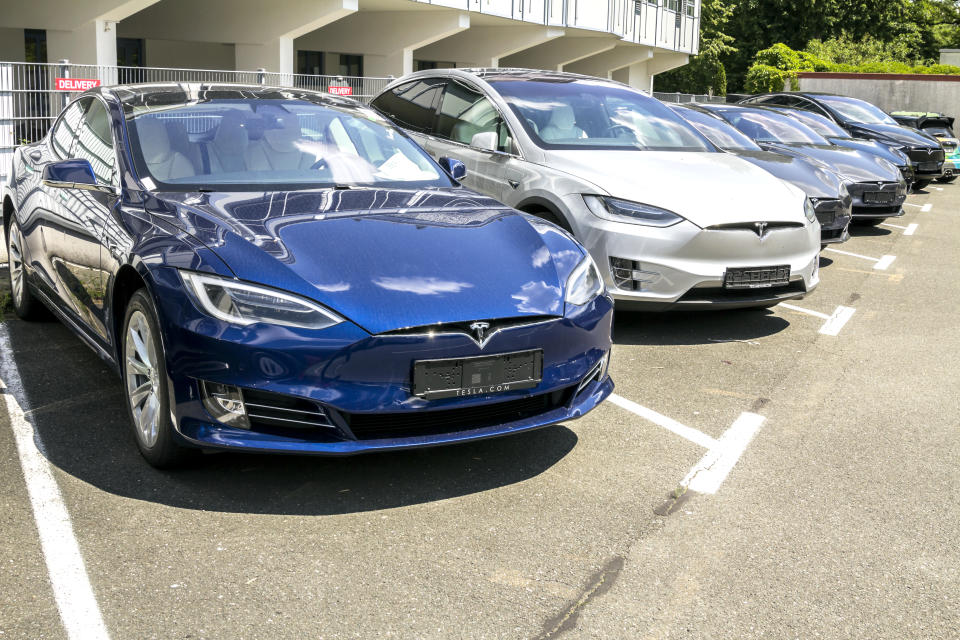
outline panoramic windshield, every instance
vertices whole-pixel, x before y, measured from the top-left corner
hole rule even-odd
[[[370,186],[400,188],[448,187],[454,184],[423,151],[375,113],[358,107],[318,104],[307,99],[233,98],[223,99],[212,98],[177,104],[144,105],[128,110],[128,127],[135,164],[142,178],[148,177],[161,188],[180,190],[212,189],[221,190],[280,190],[342,186]]]
[[[782,110],[786,114],[805,124],[819,134],[825,137],[848,139],[852,139],[852,136],[845,130],[827,118],[821,115],[804,111],[792,109]]]
[[[718,118],[693,109],[681,108],[675,109],[679,115],[692,125],[715,145],[726,150],[762,150],[752,140],[726,122]]]
[[[816,98],[827,105],[846,119],[852,122],[868,124],[889,124],[896,125],[899,123],[874,105],[858,99],[840,96],[831,96],[821,95]]]
[[[719,110],[720,115],[746,135],[757,142],[766,142],[790,144],[814,144],[829,145],[828,141],[820,135],[802,123],[787,116],[768,111],[758,111],[742,109]]]
[[[557,82],[552,81],[502,80],[490,83],[506,100],[536,144],[547,149],[634,149],[705,152],[714,150],[694,130],[662,103],[629,88],[585,80]]]

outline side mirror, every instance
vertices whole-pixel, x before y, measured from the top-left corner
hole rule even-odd
[[[441,157],[438,162],[445,171],[456,181],[461,181],[466,177],[467,173],[466,165],[462,161],[448,157]]]
[[[42,181],[44,185],[49,187],[86,190],[114,194],[115,190],[110,186],[98,184],[90,162],[85,159],[78,159],[74,158],[50,163],[45,166],[42,173]]]
[[[483,132],[475,134],[471,140],[470,146],[490,151],[498,151],[498,134],[495,132],[489,131],[491,132]]]

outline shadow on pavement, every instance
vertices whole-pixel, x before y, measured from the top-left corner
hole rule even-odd
[[[618,311],[615,316],[613,334],[615,343],[633,345],[690,345],[743,340],[752,340],[776,334],[790,326],[788,321],[775,315],[768,309],[739,309],[719,311],[670,311],[659,313],[647,313]]]
[[[889,235],[893,233],[891,229],[883,227],[860,224],[851,224],[849,227],[851,237],[880,237]]]
[[[163,473],[148,466],[137,451],[124,406],[119,377],[58,321],[29,323],[7,316],[7,325],[24,389],[27,415],[35,426],[51,464],[71,475],[112,494],[183,508],[225,512],[302,515],[344,514],[412,505],[466,495],[516,483],[537,476],[565,457],[578,443],[574,431],[560,425],[507,437],[437,448],[335,458],[220,453],[202,456],[190,468]]]

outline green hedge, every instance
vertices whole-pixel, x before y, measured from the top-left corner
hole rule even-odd
[[[745,78],[745,87],[748,92],[759,93],[784,90],[788,83],[794,91],[797,87],[797,72],[827,72],[960,75],[960,67],[942,64],[913,66],[903,62],[890,61],[882,62],[872,62],[856,65],[832,63],[805,51],[796,51],[782,43],[777,43],[769,48],[757,52]]]

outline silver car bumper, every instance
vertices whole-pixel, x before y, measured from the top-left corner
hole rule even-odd
[[[661,309],[676,307],[728,308],[771,305],[781,300],[800,298],[813,290],[819,283],[819,252],[821,244],[821,232],[819,223],[810,223],[797,227],[767,229],[761,238],[753,228],[723,229],[702,229],[687,221],[665,228],[660,228],[603,220],[585,211],[575,216],[575,234],[588,249],[600,267],[609,290],[620,308]],[[724,287],[724,278],[728,269],[775,266],[789,267],[789,282],[781,286],[743,290],[731,290]],[[611,259],[634,261],[637,278],[631,290],[617,285]]]

